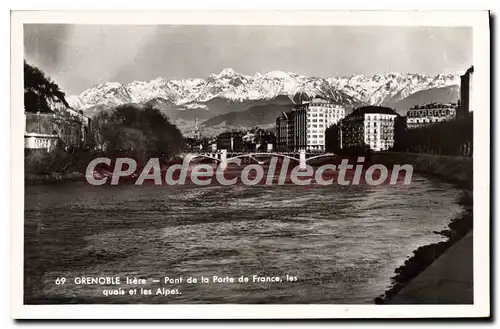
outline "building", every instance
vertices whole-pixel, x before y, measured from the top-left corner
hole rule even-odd
[[[192,130],[192,135],[194,140],[201,140],[201,131],[200,131],[198,118],[196,117],[195,121],[195,125],[193,131]]]
[[[243,139],[241,135],[242,134],[231,132],[225,132],[225,133],[218,134],[216,143],[217,147],[217,150],[222,150],[224,149],[228,151],[243,151]]]
[[[204,137],[200,140],[199,144],[200,143],[197,150],[205,152],[216,152],[217,150],[217,137],[212,137],[210,138]]]
[[[303,102],[295,106],[291,112],[283,112],[281,116],[276,119],[276,137],[277,149],[280,151],[297,151],[303,149],[309,151],[325,151],[325,130],[332,125],[335,124],[345,117],[345,109],[339,105],[334,104],[326,100],[319,98],[315,98],[310,101]]]
[[[407,112],[406,123],[408,129],[416,128],[428,125],[437,122],[446,121],[455,119],[456,115],[456,104],[447,104],[431,103],[433,104],[421,105],[423,106],[418,105],[413,107]]]
[[[266,131],[262,129],[258,128],[254,128],[242,135],[242,138],[244,146],[244,151],[252,151],[250,152],[262,151],[266,152],[274,150],[276,143],[276,136],[274,132],[270,131]]]
[[[340,129],[341,133],[340,140],[341,148],[344,149],[360,147],[369,147],[371,150],[378,151],[390,149],[394,146],[394,130],[395,121],[399,116],[395,111],[388,107],[372,106],[364,106],[356,109],[348,116],[340,122]]]
[[[83,114],[83,112],[75,110],[72,108],[68,107],[55,113],[55,120],[57,133],[61,142],[62,142],[65,148],[91,146],[93,139],[91,128],[91,119]]]
[[[59,136],[57,133],[57,127],[55,123],[55,112],[25,112],[24,146],[27,149],[42,150],[49,151],[55,148],[59,140]]]
[[[82,110],[76,110],[70,107],[67,107],[66,111],[70,120],[65,120],[68,122],[73,122],[74,126],[78,127],[79,132],[74,132],[80,136],[79,140],[75,144],[79,146],[89,145],[92,144],[92,128],[91,121],[90,117],[84,115]]]
[[[291,135],[293,123],[293,112],[283,112],[276,120],[276,144],[277,150],[284,151],[289,150],[292,144],[293,136]]]
[[[473,78],[474,68],[472,65],[465,73],[465,74],[461,76],[460,95],[460,102],[457,108],[457,112],[456,117],[457,119],[465,117],[469,114],[469,112],[473,110],[471,103],[472,96],[473,90]]]
[[[340,122],[331,126],[325,130],[325,150],[330,153],[339,153],[341,146],[340,144],[341,138]]]
[[[63,102],[49,100],[48,104],[51,110],[32,112],[25,112],[25,149],[37,149],[49,151],[54,149],[61,141],[65,148],[72,147],[81,147],[91,145],[93,140],[91,130],[91,120],[81,112],[66,106]]]

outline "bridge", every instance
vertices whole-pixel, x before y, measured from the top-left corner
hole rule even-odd
[[[183,158],[187,158],[189,162],[194,159],[200,157],[214,160],[219,162],[222,169],[226,168],[228,163],[235,159],[242,158],[247,158],[252,160],[259,164],[263,164],[264,162],[257,159],[254,157],[271,157],[275,156],[292,159],[299,162],[299,169],[306,169],[307,162],[313,159],[328,156],[334,156],[337,154],[330,153],[306,152],[306,150],[301,150],[293,152],[235,152],[222,149],[214,152],[186,153]]]

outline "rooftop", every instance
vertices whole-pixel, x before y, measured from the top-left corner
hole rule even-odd
[[[363,106],[365,107],[360,107],[356,109],[349,115],[350,117],[359,116],[363,116],[366,114],[388,114],[400,116],[394,110],[388,107],[378,106]]]
[[[428,104],[420,105],[416,105],[411,108],[410,109],[410,110],[427,109],[431,109],[450,108],[455,108],[457,104],[453,103],[449,103],[445,104],[441,103],[430,103]]]
[[[331,103],[331,101],[324,97],[319,95],[315,96],[311,101],[311,103]]]

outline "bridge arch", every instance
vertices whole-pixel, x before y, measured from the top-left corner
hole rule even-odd
[[[185,157],[190,157],[190,161],[196,158],[205,158],[215,160],[219,162],[221,162],[221,160],[215,157],[209,156],[204,154],[200,154],[190,153],[188,155],[187,153]]]
[[[308,158],[306,158],[306,162],[308,162],[310,160],[323,157],[330,156],[337,156],[336,154],[332,153],[328,153],[326,154],[322,154],[318,155]]]
[[[276,153],[260,152],[256,152],[258,153],[251,153],[243,154],[230,158],[227,159],[227,161],[229,161],[233,159],[246,157],[251,156],[269,156],[267,157],[276,156],[283,157],[291,159],[291,160],[300,161],[300,159],[288,155]]]

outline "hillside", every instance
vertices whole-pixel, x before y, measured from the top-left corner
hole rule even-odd
[[[419,91],[401,100],[387,106],[392,107],[397,112],[402,115],[406,115],[406,112],[412,107],[416,105],[432,103],[432,102],[441,103],[457,103],[460,97],[459,92],[460,89],[458,85],[454,85],[445,87],[436,88]]]
[[[209,127],[224,124],[228,126],[240,126],[245,127],[262,126],[275,123],[277,117],[284,111],[289,111],[293,108],[293,104],[291,101],[287,104],[271,104],[255,106],[251,107],[247,110],[242,112],[232,112],[214,117],[204,122],[203,121],[203,126]]]

